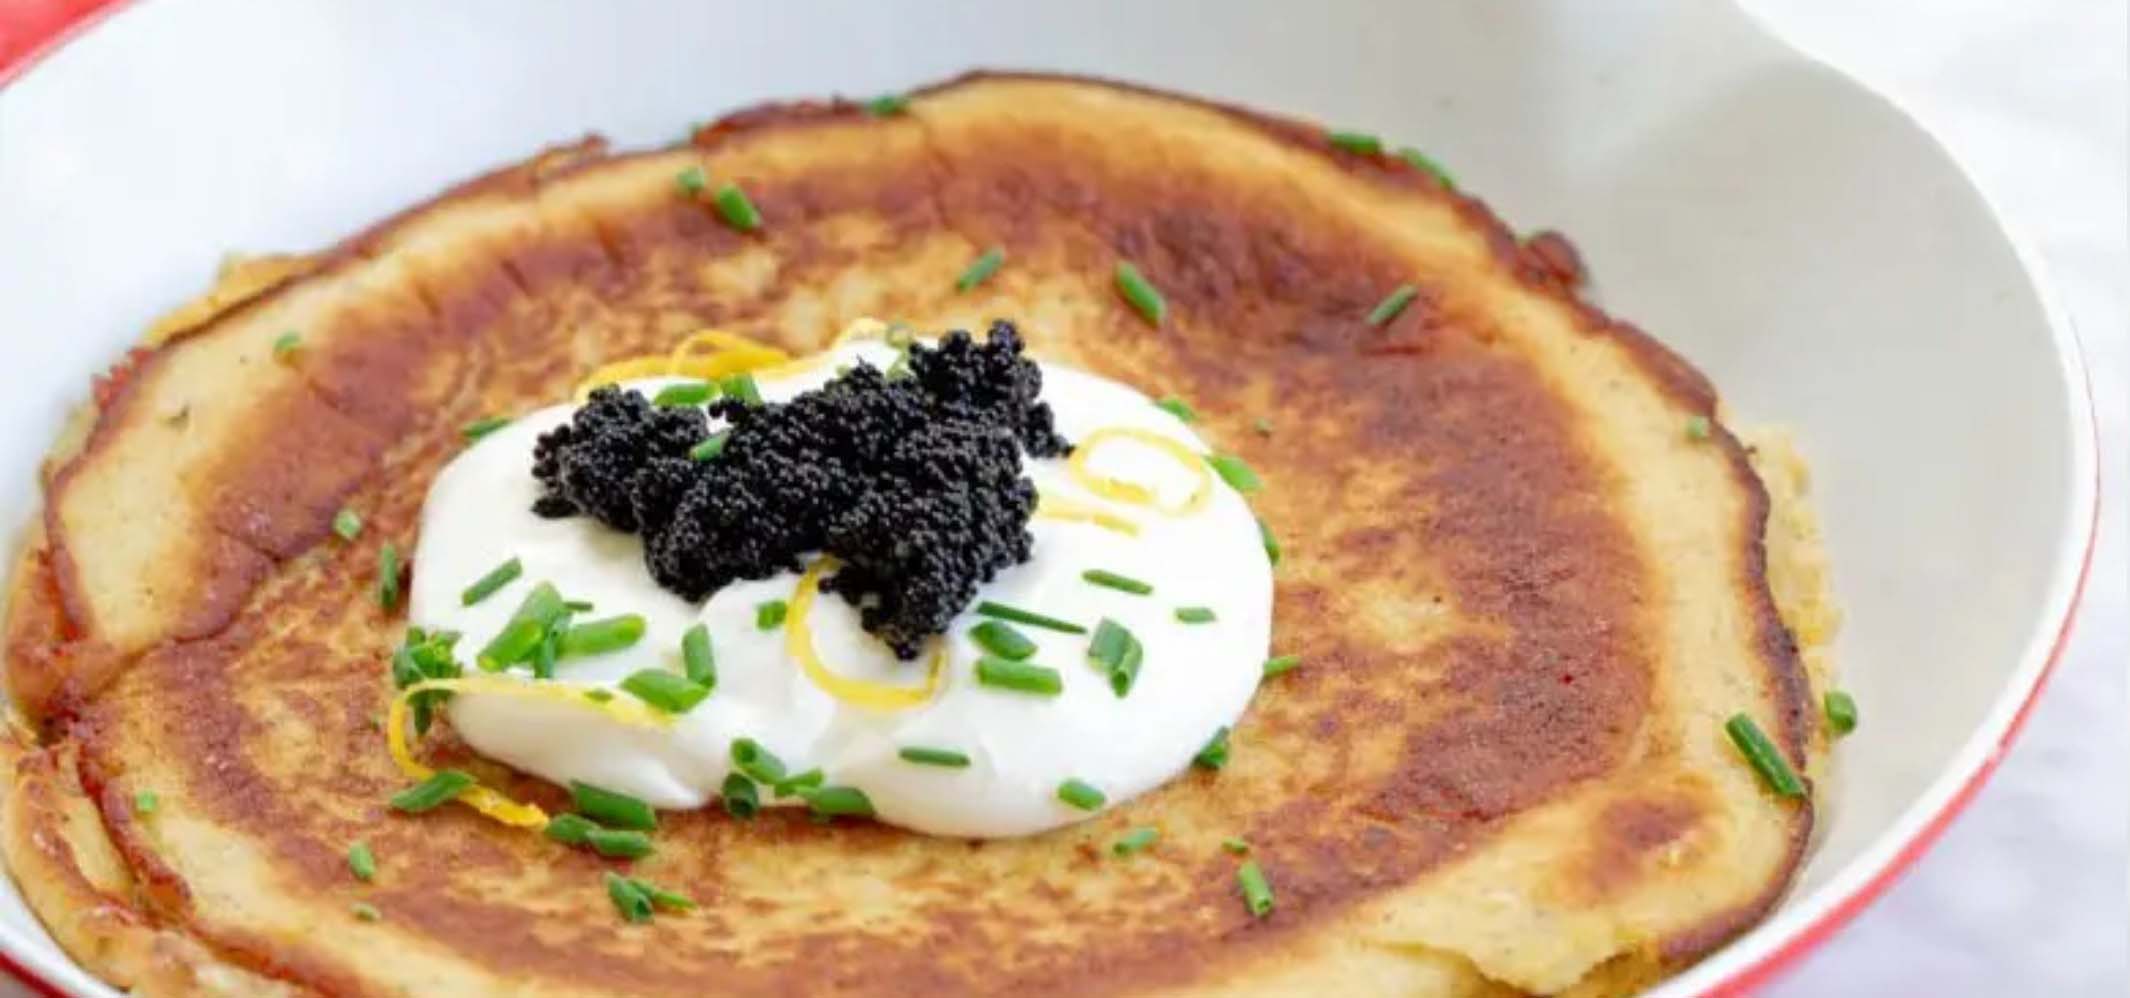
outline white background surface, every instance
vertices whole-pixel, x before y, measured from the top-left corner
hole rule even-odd
[[[2130,618],[2125,608],[2125,349],[2130,253],[2126,253],[2126,15],[2120,0],[1752,0],[1747,4],[1789,40],[1893,98],[1941,139],[1998,206],[2010,227],[2039,250],[2058,298],[2074,320],[2087,352],[2100,412],[2103,459],[2102,543],[2074,640],[2014,750],[1969,810],[1902,883],[1775,987],[1765,998],[2119,996],[2130,992],[2130,913],[2125,846],[2130,840],[2130,777],[2126,777],[2125,679]],[[1898,705],[1864,705],[1885,722]]]

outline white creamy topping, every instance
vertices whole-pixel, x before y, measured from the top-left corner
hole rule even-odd
[[[622,651],[562,661],[556,682],[609,688],[646,666],[681,670],[681,635],[700,621],[713,638],[717,671],[715,692],[665,730],[634,727],[572,702],[463,693],[451,701],[449,719],[465,741],[485,755],[557,783],[578,780],[639,797],[661,809],[695,808],[718,799],[735,738],[752,737],[781,758],[793,774],[819,767],[829,783],[864,790],[882,821],[933,834],[974,837],[1022,836],[1089,816],[1057,799],[1059,784],[1077,778],[1103,791],[1112,807],[1181,773],[1218,727],[1234,724],[1257,686],[1269,644],[1273,578],[1245,499],[1215,477],[1211,501],[1180,517],[1103,499],[1076,485],[1063,460],[1023,460],[1040,493],[1124,517],[1140,525],[1135,537],[1090,523],[1035,517],[1033,558],[983,585],[978,597],[1094,627],[1105,616],[1127,627],[1145,645],[1144,664],[1128,696],[1120,699],[1086,656],[1089,637],[1014,625],[1039,646],[1030,660],[1063,675],[1062,695],[1038,696],[977,683],[974,603],[942,637],[947,654],[941,690],[922,706],[889,712],[845,704],[818,687],[787,654],[783,629],[758,629],[757,606],[793,597],[796,574],[730,585],[697,606],[661,589],[646,572],[640,540],[584,516],[550,520],[529,511],[540,490],[530,471],[536,437],[567,421],[575,406],[559,405],[526,415],[469,447],[436,477],[423,512],[410,606],[414,625],[460,631],[465,659],[500,630],[530,586],[543,580],[596,608],[578,621],[636,612],[648,622],[642,642]],[[1151,430],[1202,454],[1209,449],[1190,428],[1130,387],[1068,367],[1043,363],[1043,393],[1068,441],[1109,426]],[[822,593],[808,621],[821,662],[843,676],[898,685],[921,685],[929,655],[903,663],[860,627],[858,615],[839,595]],[[1166,504],[1179,504],[1198,481],[1194,473],[1150,446],[1126,440],[1105,443],[1087,459],[1095,472],[1154,486]],[[789,377],[758,380],[764,398],[779,402],[828,381],[842,363],[889,364],[891,348],[868,342],[839,348],[831,360]],[[513,556],[524,565],[520,579],[470,608],[460,605],[463,588]],[[908,746],[952,749],[971,757],[966,769],[919,765],[897,756]],[[1152,595],[1136,596],[1083,581],[1089,569],[1104,569],[1152,584]],[[1211,607],[1217,620],[1195,624],[1177,621],[1176,608]],[[672,378],[631,383],[649,395]],[[504,674],[533,682],[522,668]]]

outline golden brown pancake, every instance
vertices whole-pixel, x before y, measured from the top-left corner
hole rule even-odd
[[[1623,994],[1691,961],[1759,919],[1789,882],[1812,827],[1812,804],[1770,796],[1723,738],[1724,717],[1749,712],[1801,768],[1816,742],[1807,676],[1768,583],[1769,494],[1737,438],[1713,421],[1716,393],[1681,357],[1577,300],[1574,255],[1557,236],[1522,244],[1481,206],[1401,160],[1334,149],[1318,128],[1137,88],[1055,77],[976,75],[918,94],[906,114],[876,119],[845,103],[766,107],[702,128],[684,148],[616,157],[589,141],[474,181],[295,266],[277,284],[214,298],[104,381],[84,430],[54,451],[42,527],[16,572],[9,618],[9,683],[43,740],[24,744],[1,842],[32,903],[72,955],[111,980],[171,991],[474,994]],[[406,622],[373,600],[381,544],[421,554],[414,528],[427,485],[473,419],[549,404],[599,362],[666,349],[698,327],[721,326],[806,352],[866,314],[946,329],[1016,319],[1035,352],[1194,403],[1209,434],[1268,480],[1257,506],[1281,541],[1274,643],[1306,664],[1263,687],[1233,736],[1233,758],[1075,826],[1028,839],[970,843],[776,813],[739,823],[716,811],[666,815],[637,876],[696,896],[702,910],[634,926],[617,918],[600,879],[615,864],[454,807],[410,817],[385,804],[401,783],[378,726],[391,692],[384,663]],[[689,166],[745,187],[766,224],[737,233],[675,180]],[[429,739],[431,757],[554,810],[567,795],[472,757],[446,733]],[[1254,920],[1238,900],[1229,837],[1244,837],[1278,892],[1275,912]],[[1150,326],[1112,286],[1127,259],[1166,294],[1168,321]],[[975,292],[956,293],[955,276],[994,244],[1008,263]],[[1108,843],[1143,824],[1162,831],[1154,850],[1119,861]],[[375,883],[352,878],[343,856],[359,838],[378,856]],[[1420,295],[1386,326],[1366,317],[1401,283]],[[1816,570],[1791,576],[1798,606],[1824,603]],[[351,544],[327,530],[343,505],[368,522]],[[272,344],[292,330],[302,346],[277,360]]]

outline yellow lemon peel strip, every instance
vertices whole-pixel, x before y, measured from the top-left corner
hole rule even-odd
[[[1066,521],[1083,522],[1109,529],[1130,536],[1138,536],[1140,529],[1139,524],[1129,519],[1094,507],[1056,498],[1049,495],[1040,495],[1035,513],[1038,517]]]
[[[922,705],[936,694],[943,678],[946,653],[943,643],[936,641],[922,686],[901,686],[843,677],[829,670],[816,653],[808,621],[811,608],[818,594],[821,575],[836,568],[833,558],[821,558],[806,570],[789,602],[785,622],[787,653],[797,660],[808,678],[834,698],[851,705],[874,710],[902,710]]]
[[[1171,516],[1185,515],[1202,510],[1212,495],[1213,483],[1212,473],[1202,458],[1183,444],[1156,432],[1130,427],[1106,427],[1087,434],[1076,445],[1067,467],[1077,482],[1094,494],[1127,504],[1145,506]],[[1166,505],[1160,503],[1153,490],[1145,485],[1099,474],[1089,469],[1088,462],[1100,445],[1113,440],[1132,440],[1158,450],[1194,472],[1199,480],[1190,496],[1180,504]]]
[[[725,330],[707,329],[688,336],[666,354],[631,357],[602,365],[580,380],[573,394],[580,401],[598,386],[630,380],[655,377],[691,377],[709,380],[732,374],[769,369],[792,361],[788,353]]]

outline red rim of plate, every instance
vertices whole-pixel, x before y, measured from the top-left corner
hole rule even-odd
[[[2098,542],[2098,526],[2101,509],[2099,460],[2095,460],[2092,497],[2079,569],[2046,661],[1999,741],[1935,815],[1872,877],[1778,946],[1739,969],[1704,993],[1704,998],[1745,998],[1771,982],[1871,905],[1915,865],[1978,794],[2016,740],[2065,651],[2085,593]],[[96,26],[131,0],[32,0],[25,9],[9,12],[9,23],[0,20],[0,89],[9,84],[59,48]],[[70,998],[69,994],[20,962],[14,954],[0,948],[0,969],[47,998]],[[2079,359],[2085,416],[2093,431],[2087,447],[2098,450],[2097,413],[2090,382]],[[2063,344],[2075,353],[2081,352],[2074,338]]]

